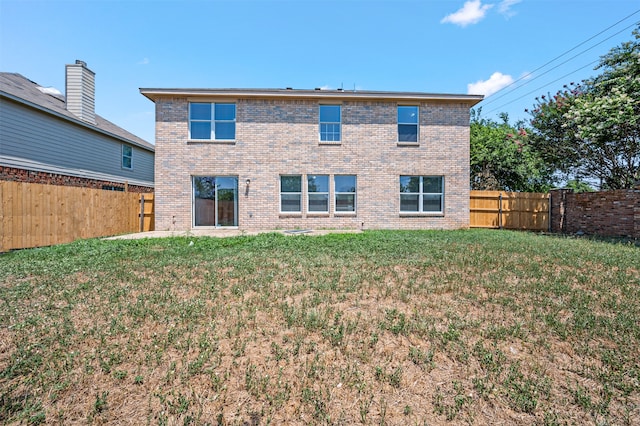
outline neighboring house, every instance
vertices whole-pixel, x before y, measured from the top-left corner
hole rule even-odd
[[[367,91],[267,89],[166,89],[144,88],[140,92],[156,104],[155,226],[157,230],[186,230],[203,227],[236,227],[240,229],[454,229],[469,227],[469,111],[483,96]]]
[[[95,114],[94,106],[95,90],[95,75],[81,60],[66,66],[66,97],[55,90],[44,88],[17,73],[0,73],[0,180],[5,180],[97,188],[120,191],[141,192],[153,191],[154,181],[154,145],[149,143]]]

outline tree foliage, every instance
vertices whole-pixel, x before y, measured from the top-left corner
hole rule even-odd
[[[554,96],[537,98],[530,123],[532,128],[531,145],[552,168],[566,176],[579,180],[586,178],[599,181],[602,188],[611,189],[632,188],[640,177],[640,26],[633,32],[635,40],[623,43],[602,57],[598,68],[601,74],[578,85],[572,83]]]
[[[499,122],[481,117],[481,110],[472,110],[470,129],[471,151],[471,188],[477,190],[498,190],[532,192],[546,191],[550,185],[550,176],[542,160],[536,151],[529,145],[528,131],[519,123],[514,126],[510,125],[506,114],[501,114]]]

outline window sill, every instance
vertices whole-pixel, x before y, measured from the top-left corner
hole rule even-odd
[[[445,216],[443,212],[400,212],[399,216],[402,217],[443,217]]]
[[[197,226],[195,225],[193,226],[192,226],[191,230],[195,231],[202,230],[222,230],[220,231],[229,230],[237,230],[240,228],[237,226],[221,226],[205,225],[201,225]]]
[[[300,212],[280,212],[279,214],[279,218],[283,219],[284,218],[300,218],[302,217],[302,213]]]
[[[419,142],[397,142],[397,146],[417,147],[421,145],[420,144]]]
[[[333,146],[337,145],[341,145],[343,143],[340,141],[319,141],[319,145],[333,145]]]
[[[187,144],[216,144],[231,145],[235,145],[237,141],[238,140],[201,140],[197,139],[195,140],[191,139],[187,139]]]

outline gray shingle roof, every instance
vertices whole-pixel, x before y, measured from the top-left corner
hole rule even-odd
[[[39,89],[40,86],[34,82],[17,73],[0,72],[0,95],[5,96],[53,114],[89,128],[95,130],[112,135],[118,138],[151,151],[155,150],[154,145],[120,127],[96,114],[95,116],[96,124],[94,125],[81,120],[66,109],[65,97],[61,95],[45,93]]]
[[[414,92],[399,92],[360,90],[355,91],[338,89],[329,90],[317,89],[312,90],[304,89],[255,89],[221,88],[140,88],[141,94],[153,101],[162,96],[209,96],[245,98],[289,98],[320,99],[386,100],[401,101],[414,101],[459,102],[466,104],[470,107],[483,100],[483,95],[442,94],[436,93]]]

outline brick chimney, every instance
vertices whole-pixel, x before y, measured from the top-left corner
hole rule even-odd
[[[66,102],[67,110],[72,113],[80,119],[91,124],[96,124],[95,117],[95,73],[87,68],[86,63],[77,59],[74,64],[66,65]]]

